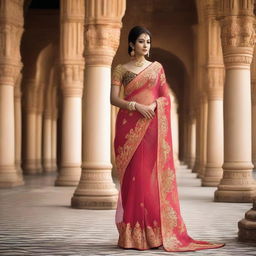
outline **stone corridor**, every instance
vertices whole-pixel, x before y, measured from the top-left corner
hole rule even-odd
[[[57,174],[44,174],[33,176],[25,176],[25,186],[0,190],[0,255],[24,255],[28,256],[41,255],[82,255],[86,256],[103,255],[201,255],[214,255],[223,256],[230,255],[235,256],[256,255],[256,248],[254,244],[237,242],[237,222],[243,218],[245,212],[251,208],[251,203],[213,203],[214,187],[201,187],[200,182],[190,170],[182,166],[177,171],[178,186],[182,215],[192,238],[227,243],[223,248],[181,253],[168,253],[162,249],[145,251],[127,250],[119,249],[116,245],[118,235],[114,223],[115,210],[79,210],[70,208],[70,200],[74,191],[75,187],[55,187],[54,182]]]

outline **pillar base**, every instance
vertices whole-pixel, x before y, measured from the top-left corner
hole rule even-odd
[[[253,201],[253,208],[250,209],[250,210],[245,213],[245,218],[238,222],[238,226],[239,230],[238,235],[238,239],[239,241],[250,242],[256,242],[256,198],[254,198]]]
[[[224,202],[241,203],[248,203],[252,202],[252,198],[256,196],[256,192],[255,188],[251,188],[250,190],[229,190],[216,190],[214,194],[214,201],[217,202]]]
[[[190,159],[190,160],[188,164],[188,168],[192,170],[192,172],[195,172],[194,167],[195,163],[195,159],[194,158]]]
[[[27,175],[32,175],[41,173],[42,171],[41,165],[39,165],[38,160],[25,160],[24,162],[23,169],[23,173]]]
[[[20,186],[24,185],[23,175],[22,177],[17,171],[14,166],[12,167],[6,166],[1,166],[0,169],[0,188],[10,188],[18,186]]]
[[[205,174],[202,180],[202,186],[213,187],[217,187],[220,183],[221,178],[222,180],[223,170],[221,167],[218,167],[206,166],[205,170]]]
[[[192,170],[192,173],[198,173],[199,174],[200,167],[199,162],[196,161],[194,166]]]
[[[52,159],[44,159],[43,162],[43,172],[46,173],[51,173],[56,171],[56,169],[52,164]]]
[[[76,190],[72,199],[71,200],[71,206],[75,208],[90,209],[115,209],[117,204],[118,192],[112,179],[111,173],[111,169],[93,169],[89,170],[87,169],[83,169],[82,176],[79,185]]]
[[[108,197],[100,196],[97,197],[93,196],[78,196],[74,195],[71,200],[71,205],[73,208],[84,209],[92,209],[101,210],[112,209],[116,209],[117,203],[117,196]]]
[[[58,173],[58,176],[55,182],[55,186],[77,186],[79,183],[80,178],[81,174],[81,167],[79,166],[63,166]]]
[[[248,202],[252,202],[252,198],[256,196],[256,185],[255,181],[252,176],[252,167],[253,167],[251,163],[235,163],[223,163],[223,177],[221,180],[217,190],[215,192],[214,197],[214,201],[219,202],[235,202],[239,203]]]

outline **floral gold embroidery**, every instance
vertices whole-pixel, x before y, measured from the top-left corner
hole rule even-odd
[[[161,229],[156,220],[153,225],[154,226],[146,226],[145,228],[141,227],[141,226],[138,221],[133,227],[130,223],[123,223],[125,222],[117,223],[117,227],[119,232],[119,237],[118,244],[120,247],[127,248],[148,249],[162,245]]]
[[[122,82],[123,71],[122,66],[121,64],[120,64],[116,66],[113,71],[111,80],[111,84],[114,85],[121,86]]]
[[[168,141],[168,133],[170,133],[170,125],[167,118],[169,112],[165,110],[169,105],[167,97],[161,97],[157,99],[158,134],[158,146],[157,169],[159,187],[160,211],[163,245],[166,251],[188,251],[192,250],[222,247],[224,244],[211,243],[204,241],[193,240],[188,236],[184,222],[180,214],[178,198],[175,169],[174,168],[171,147]],[[183,242],[186,240],[179,239],[179,237],[187,237],[189,242]]]
[[[164,85],[166,81],[166,77],[164,71],[162,74],[161,72],[160,79],[160,86],[163,86]]]
[[[117,169],[119,174],[120,182],[121,183],[122,183],[122,179],[126,168],[143,137],[144,136],[149,125],[151,121],[145,118],[140,118],[137,122],[134,128],[131,129],[125,137],[126,140],[123,146],[118,147],[117,151],[116,162]]]
[[[159,62],[156,61],[149,66],[146,70],[144,70],[148,72],[141,72],[141,74],[135,77],[130,83],[126,85],[125,90],[125,95],[127,96],[134,91],[145,85],[146,82],[149,82],[146,84],[150,87],[153,85],[155,85],[158,77],[158,73],[162,66],[161,65]]]

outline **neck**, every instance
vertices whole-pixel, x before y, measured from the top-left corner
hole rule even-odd
[[[145,57],[142,55],[140,56],[135,56],[131,59],[135,62],[141,62],[145,61]]]

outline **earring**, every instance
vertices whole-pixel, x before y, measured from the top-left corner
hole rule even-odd
[[[134,49],[132,49],[131,54],[132,57],[134,57],[135,53]]]

